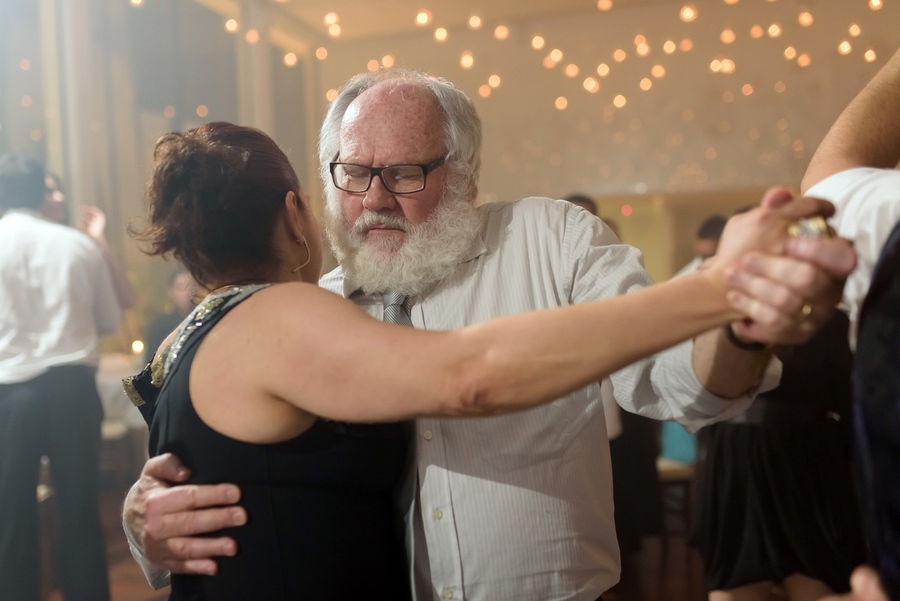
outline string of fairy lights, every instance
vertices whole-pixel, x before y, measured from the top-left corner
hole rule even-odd
[[[583,79],[583,90],[593,94],[600,90],[600,79],[608,76],[611,71],[610,63],[602,62],[587,69],[575,63],[563,63],[564,51],[559,48],[546,49],[546,41],[541,35],[535,35],[531,40],[531,47],[536,51],[548,50],[542,61],[544,68],[553,69],[562,64],[561,72],[567,77],[575,78],[584,73],[592,73]],[[784,32],[782,24],[774,22],[769,24],[752,24],[747,33],[750,39],[777,38]],[[853,38],[858,38],[863,33],[859,24],[850,21],[846,38],[837,45],[838,54],[847,55],[854,51]],[[332,11],[325,14],[322,20],[327,35],[334,39],[340,38],[343,32],[339,14]],[[679,40],[665,39],[660,46],[665,54],[692,51],[694,43],[689,37]],[[736,70],[736,62],[726,56],[711,59],[709,67],[713,73],[731,74]],[[784,59],[794,61],[801,67],[808,67],[812,60],[810,54],[800,51],[791,44],[784,48]],[[491,74],[478,89],[479,97],[486,98],[501,85],[502,80],[500,74]],[[663,78],[667,72],[661,64],[654,64],[649,76],[641,79],[640,90],[649,91],[653,86],[653,80]],[[383,57],[370,59],[365,66],[370,71],[391,67],[397,62],[393,55],[386,53]],[[415,25],[424,28],[435,25],[431,10],[423,9],[410,16]],[[647,58],[652,49],[644,35],[634,37],[634,55]],[[682,22],[689,23],[695,21],[700,13],[696,6],[688,4],[680,8],[679,15]],[[811,27],[815,22],[814,15],[809,9],[799,8],[796,17],[800,27]],[[462,69],[472,69],[475,64],[475,52],[463,49],[458,63]],[[450,30],[442,25],[433,29],[433,40],[442,45],[450,39]],[[510,26],[498,24],[492,28],[492,36],[499,41],[510,39]],[[738,34],[732,27],[721,30],[720,39],[723,45],[733,44],[738,38]],[[485,21],[477,14],[472,14],[467,21],[468,28],[475,31],[485,29]],[[629,54],[623,47],[612,51],[612,63],[623,63]],[[230,33],[239,33],[240,25],[237,19],[231,17],[225,21],[225,30]],[[258,43],[261,34],[255,29],[248,29],[243,35],[249,44]],[[287,52],[283,58],[284,65],[291,68],[299,62],[295,52]],[[597,0],[598,11],[611,11],[614,7],[614,0]],[[865,48],[862,55],[866,62],[873,62],[878,58],[874,48]],[[314,51],[318,60],[326,60],[330,51],[324,45]],[[868,7],[875,12],[884,6],[884,0],[868,0]],[[624,95],[618,93],[613,100],[615,106],[621,108],[628,101]],[[563,95],[554,102],[556,109],[564,110],[569,102]],[[334,98],[337,90],[331,89],[325,93],[329,101]],[[741,89],[746,96],[753,92],[749,84]],[[721,0],[727,5],[737,5],[741,0]],[[133,5],[142,5],[144,0],[129,0]],[[286,4],[291,0],[272,0],[277,3]]]
[[[430,32],[433,43],[445,56],[456,55],[460,71],[477,72],[481,81],[469,91],[488,102],[509,77],[523,77],[521,72],[504,74],[501,70],[479,72],[489,63],[478,53],[487,52],[487,41],[508,45],[512,39],[527,40],[535,58],[535,66],[556,74],[563,81],[576,82],[584,94],[601,98],[603,123],[613,124],[616,113],[639,95],[652,93],[679,63],[673,61],[676,56],[703,53],[711,76],[731,76],[720,97],[724,105],[736,103],[738,98],[757,96],[763,88],[782,95],[791,81],[780,77],[767,82],[744,77],[739,48],[764,40],[783,45],[779,51],[784,60],[802,71],[824,57],[822,44],[815,50],[807,48],[798,32],[816,29],[817,18],[836,8],[773,0],[718,0],[726,6],[744,4],[772,5],[773,11],[756,10],[756,20],[722,26],[716,33],[717,47],[711,52],[709,43],[691,34],[660,36],[646,33],[634,35],[630,43],[607,47],[597,42],[593,61],[585,59],[574,38],[553,39],[554,35],[524,28],[542,27],[538,19],[491,23],[474,9],[465,21],[442,22],[436,16],[441,10],[411,9],[407,17],[411,26]],[[843,36],[829,51],[865,63],[874,63],[879,55],[863,34],[865,19],[860,11],[880,11],[887,0],[859,0],[847,14],[856,14],[856,19],[847,17]],[[324,39],[332,39],[312,51],[316,59],[324,62],[332,55],[358,52],[342,41],[360,24],[348,13],[345,25],[341,14],[325,6],[317,25]],[[793,133],[786,117],[777,117],[772,135],[768,126],[755,124],[744,129],[746,141],[762,143],[771,138],[798,161],[806,159],[808,148],[802,134]],[[695,160],[676,158],[654,149],[656,163],[671,170],[670,182],[702,184],[709,180],[704,166]],[[717,2],[698,2],[671,5],[674,22],[684,24],[701,23]],[[252,28],[244,29],[237,16],[223,16],[226,33],[241,36],[247,44],[257,44],[265,33]],[[374,72],[410,59],[402,53],[389,53],[367,59],[360,67]],[[623,146],[642,128],[640,116],[629,117],[625,127],[611,132],[611,143]],[[569,111],[579,92],[568,87],[550,98],[552,110]],[[516,160],[508,151],[501,154],[508,166],[530,173],[541,171],[533,160]],[[761,166],[775,164],[783,155],[775,149],[760,146],[757,158]],[[686,143],[686,134],[675,129],[663,135],[665,147],[680,148]],[[700,161],[715,162],[725,151],[711,143],[699,150]],[[727,117],[713,125],[720,135],[730,135],[737,124]],[[614,0],[596,0],[596,11],[601,13],[623,9]],[[691,123],[702,109],[685,105],[679,116],[681,122]],[[294,51],[286,51],[282,58],[285,69],[295,67],[300,59]],[[564,160],[557,151],[546,157],[549,165],[557,168]],[[599,164],[599,174],[605,178],[615,173],[609,165]],[[616,175],[629,177],[632,165],[622,165]],[[641,194],[649,188],[645,182],[637,182],[632,189]],[[289,9],[296,0],[270,0]],[[336,98],[336,88],[324,92],[328,102]],[[732,181],[734,170],[730,165],[723,181]],[[589,152],[585,159],[588,163],[596,158]],[[312,14],[300,5],[306,18]],[[619,71],[629,77],[614,77]]]
[[[615,65],[628,59],[628,51],[623,48],[614,48],[609,61],[601,61],[595,66],[585,67],[573,62],[564,62],[565,51],[557,47],[547,48],[547,41],[540,34],[531,38],[531,47],[536,51],[546,51],[541,62],[546,69],[559,68],[564,76],[573,79],[583,75],[582,87],[589,95],[600,92],[602,79],[608,77]],[[410,14],[411,21],[421,28],[434,27],[433,40],[442,45],[450,39],[450,28],[436,25],[431,10],[422,9]],[[746,34],[752,39],[777,38],[785,32],[780,22],[752,24]],[[322,25],[328,37],[336,40],[342,37],[343,31],[338,12],[329,11],[322,18]],[[660,45],[663,53],[670,55],[679,52],[691,52],[694,46],[693,39],[686,37],[679,40],[666,38]],[[854,39],[862,34],[860,24],[849,22],[846,37],[837,46],[838,54],[847,55],[855,51]],[[653,88],[655,81],[666,76],[666,68],[657,62],[639,82],[639,89],[646,92]],[[793,45],[788,44],[784,49],[784,58],[802,67],[808,67],[813,60],[809,53],[800,51]],[[732,74],[737,68],[735,61],[724,55],[711,59],[709,68],[713,73]],[[492,73],[476,91],[481,98],[487,98],[503,83],[500,74]],[[364,67],[370,71],[392,67],[397,60],[391,53],[369,60]],[[646,36],[638,35],[634,39],[634,56],[647,57],[653,52]],[[695,5],[685,4],[679,11],[680,20],[686,24],[698,19],[700,12]],[[801,27],[810,27],[816,22],[812,11],[799,7],[796,18]],[[458,63],[463,70],[473,69],[476,59],[473,50],[462,50]],[[509,40],[511,32],[509,25],[497,24],[490,31],[497,41]],[[719,37],[724,46],[734,44],[740,34],[731,28],[724,28]],[[485,30],[485,20],[477,14],[472,14],[467,21],[467,27],[472,31]],[[224,30],[230,34],[241,33],[241,25],[236,17],[225,19]],[[260,32],[253,27],[243,32],[244,40],[249,44],[257,44],[261,38]],[[289,51],[283,55],[283,64],[289,68],[298,65],[299,58],[295,52]],[[596,10],[606,12],[614,9],[614,0],[597,0]],[[628,100],[624,92],[613,95],[612,104],[617,108],[625,107]],[[558,110],[566,110],[570,99],[562,95],[554,99],[554,107]],[[862,52],[863,60],[872,63],[878,58],[874,48],[865,48]],[[321,45],[314,52],[316,59],[323,61],[329,57],[329,49]],[[868,0],[868,7],[874,11],[881,10],[885,0]],[[201,104],[196,109],[197,117],[208,117],[209,108]],[[748,97],[755,89],[748,82],[741,87],[741,93]],[[326,90],[326,100],[331,101],[337,95],[337,89]],[[167,117],[174,116],[174,107],[168,105],[164,110]],[[146,0],[128,0],[135,7],[142,6]],[[725,103],[733,101],[733,92],[722,96]],[[742,0],[721,0],[727,5],[736,5]],[[271,0],[278,4],[288,4],[293,0]],[[773,4],[779,0],[765,0]]]
[[[667,57],[697,51],[691,36],[654,38],[638,33],[627,46],[598,49],[594,62],[572,60],[566,57],[577,54],[566,48],[566,43],[552,43],[549,35],[514,30],[520,23],[490,23],[474,10],[463,25],[453,26],[438,21],[429,9],[410,10],[408,17],[415,27],[431,31],[433,43],[446,48],[445,52],[458,52],[458,65],[461,70],[472,71],[479,59],[477,50],[449,46],[448,42],[464,28],[503,44],[515,35],[528,37],[537,63],[565,80],[580,82],[579,88],[587,95],[604,95],[603,121],[612,122],[612,111],[624,108],[635,94],[651,92],[670,70]],[[739,59],[730,51],[742,42],[766,39],[784,41],[782,57],[802,69],[808,68],[816,58],[813,52],[803,48],[787,34],[790,25],[804,29],[816,26],[816,9],[782,1],[781,21],[749,23],[740,28],[734,26],[722,27],[718,34],[719,47],[714,55],[709,56],[708,70],[715,75],[733,75],[739,71]],[[835,43],[834,51],[843,56],[856,56],[861,62],[872,63],[878,59],[877,50],[864,40],[862,19],[848,19],[844,36]],[[320,26],[324,38],[333,40],[333,44],[324,44],[312,51],[317,61],[327,61],[331,52],[341,51],[338,41],[346,35],[340,13],[323,9]],[[223,29],[229,35],[240,35],[247,44],[258,44],[268,32],[243,27],[237,16],[223,15]],[[506,76],[501,72],[484,72],[482,81],[474,90],[481,99],[489,99],[503,84]],[[740,97],[754,95],[763,83],[746,81],[721,92],[721,102],[730,104]],[[701,4],[674,4],[681,23],[696,23],[710,7]],[[799,160],[806,151],[803,139],[788,139],[786,119],[779,119],[777,126],[782,144],[787,144]],[[620,90],[606,84],[618,69],[627,69],[629,73],[642,72],[637,81]],[[372,71],[393,66],[400,61],[393,53],[366,60],[365,68]],[[552,106],[559,111],[567,111],[573,101],[573,90],[552,97]],[[298,65],[300,57],[290,49],[281,57],[284,67],[289,69]],[[32,93],[23,93],[18,101],[23,109],[33,109],[39,102]],[[882,10],[887,0],[860,0],[859,5],[874,11]],[[597,0],[595,9],[601,12],[616,11],[615,0]],[[201,103],[191,109],[201,120],[212,116],[208,104]],[[726,5],[736,5],[741,2],[776,3],[780,0],[719,0]],[[33,142],[40,142],[43,136],[42,128],[36,125],[28,135]],[[32,70],[32,61],[27,57],[21,57],[18,64],[22,72]],[[175,104],[168,104],[161,110],[166,118],[175,118]],[[668,144],[678,146],[680,133],[674,131],[665,139]],[[785,81],[771,82],[775,92],[780,94],[786,89]],[[760,139],[760,128],[751,128],[746,135],[751,140]],[[703,154],[707,160],[716,159],[717,149],[708,147]],[[690,122],[696,111],[685,107],[682,119]],[[136,9],[154,0],[127,0]],[[732,125],[724,120],[718,124],[719,132],[727,133]],[[328,101],[332,101],[338,91],[332,87],[324,93]],[[625,132],[615,132],[613,141],[618,144],[624,140]],[[298,0],[271,0],[275,4],[289,5]],[[638,66],[632,59],[643,59]]]

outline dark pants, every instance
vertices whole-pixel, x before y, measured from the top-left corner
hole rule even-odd
[[[109,592],[105,550],[99,514],[99,457],[101,438],[102,405],[97,392],[94,369],[84,366],[58,366],[27,382],[0,385],[0,586],[4,597],[18,601],[37,601],[39,585],[39,551],[36,491],[42,454],[49,457],[59,516],[57,560],[58,582],[66,601],[109,601]]]

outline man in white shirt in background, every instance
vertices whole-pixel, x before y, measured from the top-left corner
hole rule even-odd
[[[109,597],[105,550],[99,516],[99,458],[103,409],[96,389],[95,374],[100,354],[100,336],[116,331],[121,313],[101,250],[88,237],[75,229],[50,222],[38,214],[45,195],[45,170],[40,162],[17,154],[0,157],[0,369],[0,585],[4,597],[21,601],[38,601],[39,561],[36,491],[42,455],[49,457],[59,516],[57,578],[66,601],[107,601]]]
[[[677,272],[672,277],[679,277],[697,270],[703,262],[716,254],[718,244],[725,226],[726,220],[723,216],[714,214],[706,218],[698,228],[693,244],[695,253],[694,258]]]
[[[373,316],[382,317],[384,291],[407,295],[415,328],[444,330],[526,311],[624,294],[651,283],[636,249],[620,244],[596,217],[567,203],[539,198],[474,207],[480,164],[481,126],[471,101],[449,82],[411,71],[393,70],[353,77],[331,104],[320,135],[319,155],[326,194],[326,230],[341,267],[323,278],[320,285],[349,298]],[[410,493],[401,511],[405,519],[413,585],[418,601],[435,599],[595,601],[619,579],[619,555],[614,527],[609,452],[599,382],[544,407],[515,415],[478,419],[425,419],[416,421],[416,461],[409,475]],[[659,419],[677,419],[693,428],[742,411],[759,385],[773,386],[779,370],[766,371],[770,355],[738,348],[719,329],[610,376],[620,406]],[[125,503],[125,522],[138,556],[142,547],[150,563],[182,572],[211,573],[217,568],[211,557],[237,553],[231,538],[188,538],[195,534],[242,524],[247,518],[239,508],[221,507],[237,500],[235,486],[169,486],[190,477],[170,454],[151,459]],[[767,289],[750,314],[759,318],[747,333],[751,338],[794,339],[810,335],[820,321],[797,321],[801,306],[811,304],[823,319],[835,304],[843,278],[816,272],[806,263],[794,262],[791,268],[804,274],[802,287],[781,287],[776,304],[765,302],[774,296]],[[427,177],[424,189],[403,190],[405,172]],[[772,207],[786,195],[774,191],[763,203]],[[837,253],[853,255],[848,246],[835,243]]]
[[[106,237],[107,218],[105,213],[97,206],[85,205],[80,207],[77,222],[77,228],[94,242],[103,254],[120,307],[123,311],[133,308],[136,303],[136,293],[121,262],[115,255]],[[41,215],[51,222],[69,225],[69,206],[63,190],[61,177],[48,171],[45,178],[47,192],[40,211]]]

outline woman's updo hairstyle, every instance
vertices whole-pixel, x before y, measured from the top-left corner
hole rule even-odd
[[[151,255],[171,255],[183,264],[199,284],[261,282],[277,268],[274,255],[273,234],[276,221],[284,209],[284,198],[288,191],[299,192],[299,181],[287,157],[270,137],[258,129],[215,121],[184,133],[171,133],[160,138],[155,148],[152,174],[146,189],[147,225],[143,231],[131,233],[140,241],[147,243],[144,252]]]

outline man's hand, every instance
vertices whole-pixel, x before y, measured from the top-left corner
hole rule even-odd
[[[845,276],[851,272],[856,266],[856,254],[846,252],[846,244],[851,244],[848,240],[843,244],[828,244],[829,241],[803,238],[791,238],[786,245],[786,253],[793,258],[811,263],[817,266],[825,272],[831,274],[836,277]]]
[[[745,340],[791,344],[807,342],[829,318],[840,300],[845,280],[856,264],[856,256],[849,241],[839,239],[818,240],[787,238],[773,244],[767,253],[755,252],[747,253],[729,268],[727,281],[733,290],[729,292],[729,299],[733,307],[748,315],[748,319],[733,324],[734,333]],[[761,208],[764,219],[768,213],[776,215],[776,219],[788,218],[794,221],[809,216],[810,208],[823,201],[807,198],[791,200],[789,196],[770,194],[765,197]],[[830,215],[832,209],[827,202],[821,205],[824,216]],[[744,219],[753,218],[751,213]]]
[[[245,524],[247,519],[245,510],[240,507],[228,507],[240,500],[239,488],[232,484],[204,485],[177,484],[188,480],[190,474],[173,454],[165,454],[150,459],[144,466],[140,479],[127,495],[123,510],[126,525],[142,548],[146,558],[154,565],[174,573],[216,574],[217,566],[212,556],[234,556],[237,550],[235,540],[226,537],[216,538],[200,537],[196,535]]]
[[[801,312],[809,298],[822,294],[818,288],[830,289],[830,285],[819,282],[815,285],[791,280],[792,287],[770,282],[765,275],[756,277],[749,289],[742,289],[740,277],[747,277],[739,268],[749,257],[782,257],[789,237],[789,227],[800,219],[819,215],[826,216],[833,214],[833,206],[828,202],[811,198],[794,199],[789,191],[783,188],[772,188],[766,192],[759,207],[731,218],[725,228],[715,257],[706,267],[716,280],[730,273],[728,297],[735,296],[734,307],[760,320],[749,326],[733,328],[735,335],[743,337],[743,342],[787,342],[812,335],[813,324],[797,324],[792,317]],[[771,357],[771,349],[764,345],[757,347],[734,344],[722,327],[694,338],[692,361],[695,374],[706,390],[723,398],[738,398],[760,383]],[[777,285],[778,296],[773,299],[771,289]],[[810,270],[815,271],[800,261],[794,261]]]
[[[78,229],[98,243],[105,243],[106,215],[99,207],[93,206],[83,206],[80,211]]]
[[[759,251],[777,255],[784,254],[785,244],[789,238],[788,227],[801,219],[816,216],[831,216],[834,211],[833,205],[825,200],[806,197],[794,198],[788,189],[775,187],[768,190],[763,197],[760,205],[752,210],[733,216],[728,220],[719,244],[713,265],[722,264],[729,265],[749,251]]]
[[[841,298],[844,283],[852,268],[845,267],[832,271],[814,262],[807,262],[790,255],[780,257],[758,253],[750,253],[738,262],[728,275],[727,281],[733,289],[728,296],[732,306],[748,315],[748,319],[732,324],[737,336],[750,340],[794,344],[806,342],[829,319]],[[835,257],[836,264],[855,266],[855,254],[850,243],[842,239],[814,241],[823,254]]]
[[[851,592],[845,595],[835,595],[822,598],[820,601],[888,601],[888,598],[881,586],[877,572],[870,568],[865,566],[860,566],[854,571],[851,577]]]

